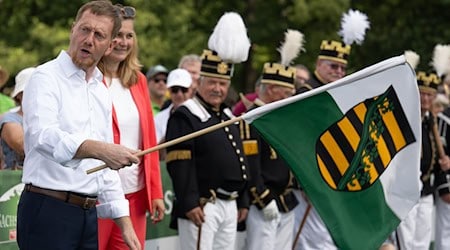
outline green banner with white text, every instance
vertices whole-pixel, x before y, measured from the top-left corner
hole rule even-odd
[[[21,182],[22,171],[6,170],[2,170],[0,173],[0,249],[5,250],[17,250],[18,248],[16,241],[17,211],[17,205],[24,186]],[[173,206],[173,198],[174,194],[172,190],[172,186],[170,178],[167,172],[165,163],[161,161],[161,171],[164,194],[164,200],[166,208],[166,213],[163,221],[154,226],[149,219],[147,222],[147,236],[146,249],[154,249],[163,248],[165,246],[173,246],[177,244],[177,231],[173,230],[169,228],[170,216]]]

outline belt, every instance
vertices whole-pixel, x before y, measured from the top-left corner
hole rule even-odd
[[[225,190],[221,188],[219,188],[216,190],[216,194],[217,198],[224,200],[234,200],[238,198],[239,196],[239,195],[238,191],[234,191],[230,192]]]
[[[25,189],[26,191],[40,194],[54,198],[80,207],[86,210],[95,207],[97,201],[97,197],[95,197],[83,196],[72,192],[62,191],[58,191],[47,189],[41,188],[30,184],[26,184]]]
[[[239,196],[238,191],[229,192],[221,188],[218,188],[216,191],[212,189],[209,190],[209,191],[211,195],[209,198],[201,197],[200,199],[200,203],[203,207],[207,202],[209,202],[214,204],[215,203],[217,199],[226,200],[234,200],[238,198]]]

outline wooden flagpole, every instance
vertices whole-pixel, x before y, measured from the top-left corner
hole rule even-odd
[[[183,142],[208,133],[218,129],[240,121],[242,120],[242,116],[239,116],[223,122],[217,124],[203,129],[184,136],[177,138],[167,142],[162,143],[150,148],[146,149],[135,154],[135,156],[139,157],[158,150]],[[108,167],[104,164],[93,168],[86,171],[87,174],[90,174]]]

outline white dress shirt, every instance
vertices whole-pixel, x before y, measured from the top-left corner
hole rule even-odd
[[[120,134],[120,144],[132,149],[139,150],[142,144],[139,112],[134,101],[129,88],[124,88],[119,78],[112,78],[109,88],[109,92],[112,99],[118,123]],[[119,169],[119,174],[124,192],[126,194],[134,193],[145,187],[145,183],[143,169],[136,164],[132,164],[131,166]]]
[[[100,205],[96,206],[99,217],[116,218],[129,215],[128,201],[125,199],[117,172],[108,168],[88,175],[85,170],[101,165],[102,161],[90,158],[82,159],[73,159],[79,147],[87,139],[109,142],[113,142],[112,129],[112,102],[107,89],[102,82],[102,73],[96,68],[93,77],[86,83],[85,72],[75,65],[67,52],[62,51],[57,58],[38,67],[24,91],[23,106],[24,113],[25,153],[26,157],[24,164],[22,182],[26,184],[30,183],[38,187],[64,191],[70,191],[90,195],[98,195]]]
[[[157,140],[157,143],[160,143],[163,138],[164,140],[166,132],[168,120],[172,111],[173,107],[173,104],[169,104],[171,105],[158,113],[154,118],[155,127]]]

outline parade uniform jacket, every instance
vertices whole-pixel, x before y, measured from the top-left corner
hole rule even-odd
[[[138,82],[130,87],[130,91],[139,113],[142,139],[142,144],[141,149],[147,149],[156,145],[157,145],[152,111],[147,107],[150,107],[150,100],[146,78],[141,72],[138,72]],[[151,201],[155,199],[162,199],[163,195],[161,178],[159,160],[158,152],[153,152],[142,156],[140,166],[144,168],[146,193],[148,198],[147,201],[148,210],[152,211]],[[113,127],[114,143],[119,144],[120,142],[120,133],[117,116],[113,108]]]
[[[242,121],[240,124],[240,132],[243,139],[244,151],[249,163],[250,173],[252,177],[250,181],[249,194],[252,204],[257,206],[260,209],[264,208],[271,200],[275,199],[277,203],[279,211],[284,212],[289,212],[299,203],[292,191],[295,178],[284,159],[280,157],[274,149],[265,141],[254,127]],[[251,109],[257,108],[255,104]]]
[[[178,218],[186,218],[186,213],[196,207],[200,206],[200,198],[211,198],[213,192],[221,188],[229,192],[236,191],[240,194],[237,200],[238,208],[249,208],[249,201],[247,187],[247,180],[249,176],[247,172],[247,161],[244,154],[237,124],[232,124],[197,137],[177,144],[167,148],[166,162],[169,174],[171,178],[175,194],[173,217]],[[222,105],[219,110],[215,110],[197,94],[194,98],[188,100],[175,110],[169,119],[166,134],[166,142],[181,137],[230,119],[232,115],[230,109]]]
[[[420,166],[421,170],[421,180],[423,184],[421,195],[423,196],[428,195],[434,192],[434,184],[431,177],[438,170],[440,170],[440,167],[438,163],[438,156],[434,137],[432,132],[434,124],[433,116],[426,114],[422,121],[422,150]]]

